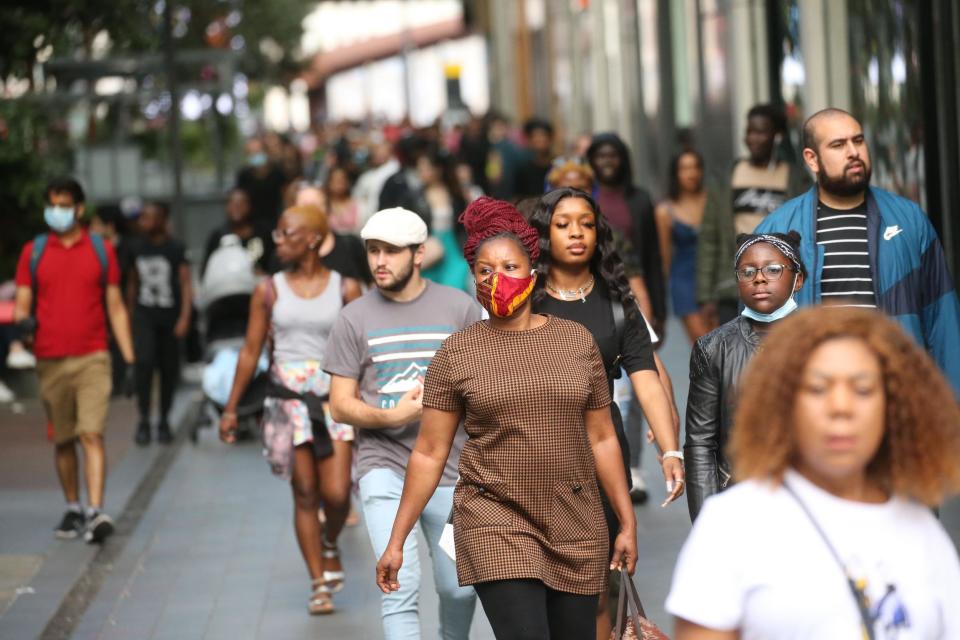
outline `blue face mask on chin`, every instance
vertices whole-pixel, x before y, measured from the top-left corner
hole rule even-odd
[[[791,294],[787,301],[779,308],[770,313],[762,313],[746,307],[741,313],[742,316],[755,321],[765,323],[773,323],[786,317],[799,307],[795,300],[794,296],[798,274],[794,278],[791,290]]]
[[[248,164],[253,167],[261,167],[267,164],[268,160],[267,154],[263,152],[260,152],[252,154],[248,157]]]
[[[44,210],[44,219],[46,224],[54,231],[58,233],[63,233],[70,230],[76,224],[75,209],[72,207],[47,206]]]

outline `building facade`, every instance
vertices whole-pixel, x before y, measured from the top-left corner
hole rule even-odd
[[[664,189],[669,158],[684,144],[692,144],[703,153],[710,178],[724,180],[733,161],[741,154],[746,112],[753,104],[768,102],[784,106],[789,131],[779,151],[799,161],[800,131],[805,117],[826,106],[848,109],[862,121],[874,161],[873,183],[920,202],[941,234],[954,275],[960,270],[960,224],[951,213],[960,208],[960,51],[960,7],[950,0],[489,0],[472,4],[489,37],[492,105],[517,119],[536,114],[552,118],[568,141],[583,132],[616,131],[629,142],[635,158],[636,179],[659,195]]]

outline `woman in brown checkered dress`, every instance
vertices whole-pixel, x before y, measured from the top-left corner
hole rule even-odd
[[[460,479],[454,497],[454,526],[459,583],[475,587],[497,638],[593,639],[597,596],[606,586],[606,567],[634,569],[636,558],[635,520],[609,407],[611,401],[601,357],[593,338],[579,323],[531,313],[529,297],[535,278],[531,267],[539,252],[537,234],[510,204],[482,197],[469,207],[462,219],[470,234],[463,250],[477,280],[478,297],[491,316],[449,337],[434,357],[427,374],[423,396],[424,409],[419,438],[410,458],[404,492],[389,544],[377,567],[377,584],[386,592],[397,589],[403,543],[438,482],[461,418],[469,437],[460,457]],[[607,530],[601,507],[596,478],[610,498],[621,524],[609,559]]]

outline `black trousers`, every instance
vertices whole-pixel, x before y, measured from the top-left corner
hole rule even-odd
[[[573,594],[551,589],[539,580],[523,579],[487,582],[473,585],[497,640],[596,640],[596,612],[598,596]]]
[[[148,421],[150,417],[152,384],[155,371],[159,371],[160,379],[160,421],[166,423],[179,377],[180,344],[174,333],[176,316],[166,313],[156,313],[152,310],[138,309],[134,310],[132,326],[134,340],[137,404],[141,421]]]

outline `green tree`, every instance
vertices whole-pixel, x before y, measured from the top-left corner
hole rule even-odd
[[[109,55],[130,56],[161,52],[163,43],[163,0],[30,0],[0,10],[0,81],[26,79],[32,91],[37,66],[49,58],[92,59],[94,42],[100,33],[108,34],[111,45]],[[29,93],[15,100],[0,100],[0,281],[12,275],[20,246],[42,228],[43,187],[51,175],[70,171],[70,153],[60,107],[51,110]],[[239,59],[239,67],[253,83],[285,80],[298,69],[297,54],[304,16],[317,4],[312,0],[173,0],[175,45],[178,50],[194,50],[214,47],[234,50]],[[203,145],[189,126],[184,131],[188,153]],[[218,25],[227,29],[216,38]],[[232,136],[232,128],[227,127],[228,138]]]

